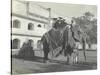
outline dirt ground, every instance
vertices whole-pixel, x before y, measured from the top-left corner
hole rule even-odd
[[[86,70],[96,70],[97,68],[97,55],[96,57],[97,53],[96,51],[87,51],[86,53],[87,57],[87,61],[85,63],[84,60],[83,53],[84,52],[80,51],[79,56],[79,61],[78,59],[79,63],[77,64],[66,64],[66,58],[63,57],[65,56],[59,56],[58,58],[46,63],[43,63],[43,58],[41,57],[37,57],[25,59],[21,59],[12,57],[12,73],[13,75],[20,74],[35,73],[39,73],[52,72],[56,72],[67,71],[71,71]]]

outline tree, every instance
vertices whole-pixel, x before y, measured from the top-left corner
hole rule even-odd
[[[95,16],[93,14],[89,12],[85,12],[82,16],[78,17],[73,17],[74,22],[75,20],[76,25],[79,25],[81,29],[85,32],[86,32],[86,33],[88,36],[90,40],[89,42],[92,43],[97,43],[97,19],[93,17]]]

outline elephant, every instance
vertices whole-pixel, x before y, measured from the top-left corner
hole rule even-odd
[[[76,42],[78,42],[82,44],[84,54],[85,62],[86,60],[86,52],[85,54],[86,48],[85,50],[86,46],[86,34],[85,36],[84,32],[81,31],[80,28],[73,26],[73,22],[72,20],[71,24],[66,23],[64,19],[63,21],[61,18],[59,20],[55,20],[54,24],[53,22],[53,27],[47,32],[42,36],[41,40],[43,44],[44,57],[44,61],[47,60],[48,60],[48,54],[50,51],[54,51],[57,47],[61,47],[61,51],[60,49],[57,54],[54,56],[57,56],[63,52],[64,52],[64,56],[67,56],[67,63],[69,63],[69,60],[71,56],[74,51]]]

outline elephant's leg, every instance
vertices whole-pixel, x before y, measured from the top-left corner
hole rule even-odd
[[[76,55],[74,59],[74,64],[77,64],[78,62],[78,57]]]
[[[45,63],[48,59],[48,54],[49,52],[48,51],[44,51],[44,55],[43,62]]]
[[[75,64],[75,53],[73,51],[71,58],[72,64]]]
[[[67,64],[69,64],[70,59],[70,55],[68,53],[67,55]]]
[[[78,56],[79,54],[78,49],[75,54],[75,64],[79,63],[78,62]]]

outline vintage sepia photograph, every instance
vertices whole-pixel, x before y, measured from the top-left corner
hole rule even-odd
[[[97,6],[95,5],[74,4],[63,3],[43,2],[32,1],[18,0],[11,0],[11,75],[26,74],[44,73],[59,72],[79,71],[92,70],[97,70]]]

